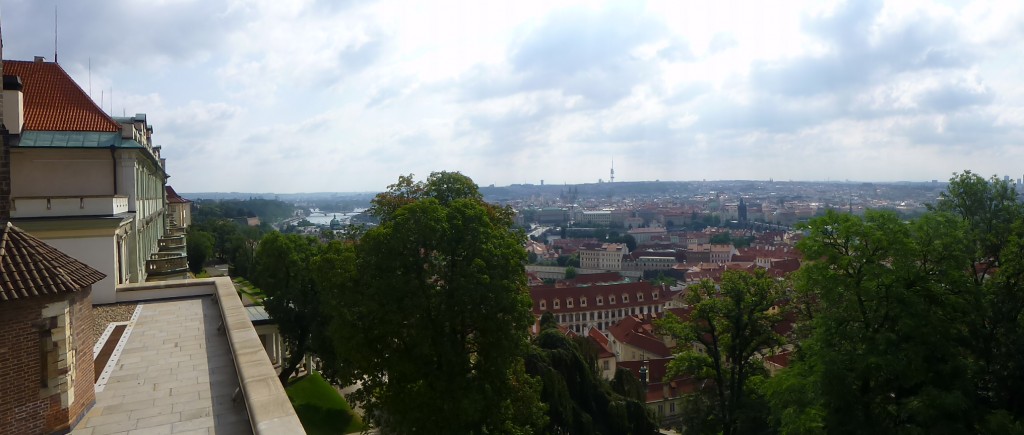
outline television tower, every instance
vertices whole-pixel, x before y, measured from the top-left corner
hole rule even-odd
[[[614,183],[615,178],[614,163],[614,159],[612,159],[610,173],[610,182],[613,183]]]

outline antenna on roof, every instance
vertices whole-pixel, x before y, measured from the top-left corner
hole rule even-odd
[[[58,4],[55,0],[54,7],[54,63],[58,63],[57,50],[57,36],[58,34],[57,29],[58,29],[57,22],[58,24],[57,17],[57,12]]]

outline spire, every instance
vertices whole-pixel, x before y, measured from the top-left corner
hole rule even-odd
[[[614,159],[612,159],[610,173],[610,182],[614,184],[615,178],[614,163]]]

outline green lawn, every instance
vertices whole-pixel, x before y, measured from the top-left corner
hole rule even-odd
[[[256,304],[262,305],[262,302],[265,297],[262,291],[254,286],[248,281],[243,278],[234,278],[233,281],[238,292],[245,295]]]
[[[314,372],[309,375],[292,381],[286,390],[292,404],[295,409],[306,432],[311,435],[329,435],[351,433],[361,431],[365,427],[357,414],[353,412],[343,397],[327,382],[318,373]]]

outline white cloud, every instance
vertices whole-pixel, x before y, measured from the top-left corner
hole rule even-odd
[[[613,157],[618,179],[944,179],[954,170],[1018,174],[1016,145],[1024,139],[1024,66],[1017,55],[1024,47],[1024,5],[1011,1],[932,2],[927,0],[762,2],[758,1],[692,2],[653,0],[641,3],[566,1],[477,2],[384,0],[372,2],[237,0],[163,0],[144,4],[119,0],[92,7],[63,2],[61,62],[86,89],[91,71],[94,95],[115,88],[114,112],[146,112],[167,157],[178,191],[345,191],[382,189],[401,174],[460,169],[482,185],[521,182],[590,182],[606,177]],[[25,59],[52,51],[50,3],[4,0],[6,57]]]

